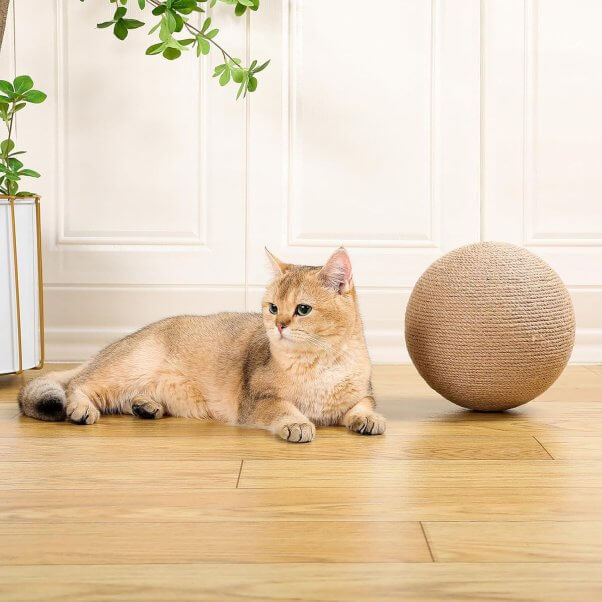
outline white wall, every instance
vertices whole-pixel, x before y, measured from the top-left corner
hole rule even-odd
[[[30,73],[50,100],[24,114],[18,129],[19,143],[30,149],[30,165],[42,172],[48,358],[55,360],[83,359],[107,342],[150,321],[174,313],[256,309],[267,274],[263,245],[290,261],[319,263],[341,242],[351,250],[372,355],[376,362],[408,361],[401,334],[405,302],[418,276],[437,256],[459,245],[480,240],[505,240],[525,245],[549,261],[560,273],[572,292],[579,323],[574,361],[602,361],[602,171],[599,167],[602,150],[602,37],[598,33],[602,12],[600,0],[383,0],[371,9],[358,0],[340,2],[264,0],[259,13],[238,20],[227,5],[215,8],[224,38],[237,55],[273,59],[249,101],[234,101],[233,88],[221,89],[211,77],[212,57],[198,62],[191,55],[173,63],[144,55],[148,36],[139,29],[123,44],[94,26],[109,12],[106,1],[14,1],[16,52],[5,42],[0,61],[4,72]]]

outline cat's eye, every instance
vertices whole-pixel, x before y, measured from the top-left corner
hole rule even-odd
[[[300,316],[305,316],[307,315],[312,311],[312,307],[308,305],[304,304],[298,304],[296,308],[295,313]]]
[[[275,304],[271,303],[270,303],[268,307],[270,313],[274,315],[276,315],[278,312],[278,308]]]

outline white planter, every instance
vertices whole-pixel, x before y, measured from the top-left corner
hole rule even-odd
[[[43,363],[43,313],[41,277],[39,198],[26,198],[10,199],[5,197],[0,199],[0,374],[9,373],[17,373],[22,370],[41,367]]]

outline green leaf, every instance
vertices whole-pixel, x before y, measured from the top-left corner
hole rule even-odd
[[[182,18],[177,12],[174,16],[176,21],[176,25],[175,30],[176,32],[180,32],[182,30],[184,22]]]
[[[249,76],[248,87],[249,92],[252,92],[256,90],[257,86],[257,80],[255,77],[251,76],[250,78]]]
[[[34,193],[26,191],[21,191],[16,194],[17,197],[33,197],[34,195]]]
[[[197,9],[197,4],[196,0],[175,0],[172,5],[172,9],[177,11],[183,14],[189,14]]]
[[[26,103],[22,102],[24,103],[19,103],[15,105],[14,112],[16,112],[22,109],[26,106]]]
[[[14,94],[14,92],[13,85],[9,82],[5,80],[0,80],[0,91],[4,92],[11,99]]]
[[[123,20],[124,19],[119,19],[115,24],[113,31],[114,35],[120,40],[125,40],[128,35],[128,29]]]
[[[161,20],[159,35],[159,39],[166,43],[172,38],[172,34],[169,28],[168,24],[168,20],[165,14]]]
[[[11,101],[8,97],[2,96],[0,96],[0,104],[4,104],[8,105]]]
[[[211,24],[211,18],[209,17],[204,20],[202,27],[200,31],[201,33],[205,33],[207,31]]]
[[[38,178],[41,177],[39,173],[33,170],[29,169],[24,169],[20,171],[18,175],[22,176],[26,176]]]
[[[268,60],[258,67],[253,69],[253,72],[254,74],[259,72],[263,70],[269,65],[270,61],[271,60]]]
[[[231,71],[233,81],[240,84],[243,81],[244,77],[244,72],[242,69],[238,68],[232,68]]]
[[[144,9],[145,7],[145,0],[138,0],[138,4],[140,9]]]
[[[237,101],[238,100],[241,94],[246,87],[246,81],[244,81],[240,84],[236,97]]]
[[[116,22],[113,21],[108,21],[106,22],[98,23],[96,27],[101,29],[110,27],[111,26]]]
[[[31,77],[26,75],[15,77],[14,82],[14,89],[16,94],[22,94],[33,88],[33,81]]]
[[[135,29],[143,26],[144,24],[145,23],[138,20],[132,19],[122,19],[123,23],[126,25],[127,29]]]
[[[120,19],[126,15],[127,9],[124,7],[120,7],[116,9],[114,16],[114,20],[116,21]]]
[[[24,94],[23,98],[28,102],[38,104],[44,101],[48,97],[45,93],[38,90],[30,90]]]
[[[235,10],[235,15],[237,16],[241,16],[246,12],[247,8],[245,5],[239,3],[239,4],[236,5]]]
[[[238,4],[244,5],[246,7],[252,7],[254,4],[253,0],[237,0]]]
[[[17,159],[11,158],[9,159],[8,160],[8,166],[12,171],[17,172],[23,167],[23,163]]]
[[[146,55],[153,55],[162,53],[165,48],[165,47],[164,43],[160,42],[152,45],[148,47],[146,51]]]
[[[209,54],[210,50],[210,45],[208,41],[206,39],[199,35],[198,37],[197,35],[197,56],[200,56],[201,52],[204,56],[205,55]]]
[[[173,12],[169,10],[166,13],[166,18],[167,18],[166,22],[170,33],[173,33],[176,29],[177,23],[176,18]]]
[[[220,64],[215,67],[213,77],[215,77],[217,76],[224,71],[227,67],[227,65],[225,64]]]
[[[219,82],[221,86],[225,86],[230,80],[230,70],[227,66],[222,73],[219,79]]]
[[[156,16],[162,15],[166,10],[166,6],[164,5],[159,5],[152,10],[152,14]]]
[[[163,53],[164,58],[168,59],[169,60],[174,60],[180,57],[181,56],[181,52],[179,49],[175,48],[166,48]]]
[[[211,39],[215,37],[219,32],[219,29],[214,29],[205,34],[205,36],[206,38]]]
[[[0,143],[0,152],[5,156],[9,153],[14,149],[15,145],[14,141],[9,139],[6,139]]]

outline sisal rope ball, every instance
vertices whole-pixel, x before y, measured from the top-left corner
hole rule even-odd
[[[466,408],[484,411],[501,411],[524,404],[544,392],[558,377],[568,362],[573,347],[575,332],[575,317],[568,290],[554,270],[540,258],[523,248],[511,244],[484,242],[459,248],[438,259],[420,277],[409,299],[405,319],[405,338],[410,357],[421,375],[432,388],[450,401]]]

